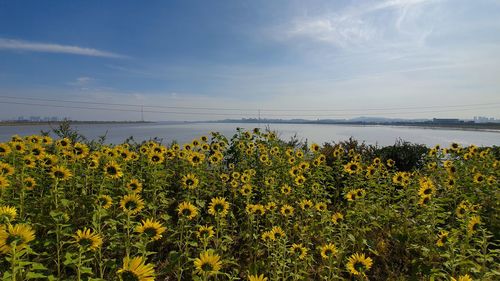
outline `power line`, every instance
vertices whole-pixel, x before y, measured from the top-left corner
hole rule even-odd
[[[97,107],[78,106],[49,104],[30,103],[22,102],[12,102],[0,101],[0,104],[7,104],[26,105],[48,107],[75,109],[101,110],[108,111],[133,112],[167,114],[190,115],[219,116],[250,116],[253,114],[233,113],[224,113],[202,112],[191,112],[169,111],[148,110],[138,109],[107,108]],[[355,116],[359,116],[359,114],[352,113],[340,114],[261,114],[268,117],[336,117]],[[418,111],[396,112],[380,112],[374,114],[381,115],[395,115],[410,114],[433,113],[478,110],[474,108],[467,109],[458,109],[438,110]],[[497,108],[497,106],[483,107],[482,109],[489,108]],[[373,117],[373,114],[369,115]]]
[[[481,107],[485,106],[490,107],[494,105],[500,105],[500,102],[470,104],[452,105],[444,105],[405,107],[370,108],[360,109],[269,109],[249,108],[245,109],[241,108],[203,107],[194,107],[172,106],[146,105],[115,103],[80,101],[75,101],[51,99],[31,97],[17,97],[0,95],[0,98],[3,98],[19,100],[28,100],[52,102],[65,103],[87,104],[100,105],[121,106],[143,108],[154,108],[177,109],[204,110],[231,111],[251,111],[255,112],[259,111],[264,112],[353,112],[357,111],[361,112],[372,111],[401,110],[421,109],[446,108],[460,108]]]

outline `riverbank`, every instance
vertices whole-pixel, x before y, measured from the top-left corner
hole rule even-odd
[[[82,125],[105,124],[147,124],[154,123],[156,122],[148,121],[69,121],[70,126],[71,125]],[[42,126],[51,125],[59,125],[68,121],[41,122],[21,121],[1,121],[0,126],[36,126],[38,125]]]

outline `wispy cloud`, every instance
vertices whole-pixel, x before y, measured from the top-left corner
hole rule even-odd
[[[383,1],[367,1],[345,7],[339,11],[311,16],[297,18],[292,20],[285,28],[285,30],[279,30],[280,33],[285,34],[286,39],[298,39],[302,38],[331,44],[341,48],[348,48],[367,45],[370,46],[374,43],[378,43],[393,39],[405,34],[411,34],[413,38],[405,38],[411,39],[412,43],[422,44],[423,40],[432,32],[432,28],[428,28],[425,26],[420,26],[412,20],[419,17],[418,16],[425,4],[437,3],[445,0],[387,0]],[[417,33],[415,27],[419,28]],[[408,32],[404,28],[409,28]]]
[[[96,49],[77,46],[65,45],[50,43],[33,42],[29,41],[19,40],[14,39],[0,38],[0,50],[12,50],[19,51],[38,52],[51,53],[70,54],[77,55],[98,57],[117,58],[125,58],[125,56],[119,54],[101,50]]]

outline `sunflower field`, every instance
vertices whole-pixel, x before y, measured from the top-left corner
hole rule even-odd
[[[332,146],[293,144],[277,138],[274,132],[237,130],[231,140],[217,133],[198,138],[189,143],[165,145],[157,141],[138,143],[128,141],[117,145],[73,141],[68,138],[53,139],[46,135],[15,136],[8,142],[0,143],[0,279],[13,281],[20,280],[251,280],[500,280],[499,161],[490,149],[456,144],[446,148],[434,147],[422,156],[424,166],[410,171],[398,171],[394,160],[373,157],[339,144]]]

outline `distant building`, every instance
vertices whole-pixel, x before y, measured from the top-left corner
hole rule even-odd
[[[433,122],[435,123],[446,124],[457,124],[462,123],[464,122],[460,120],[455,118],[433,118]]]

